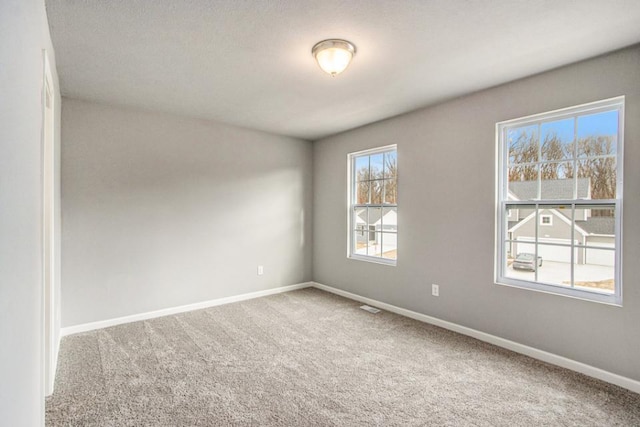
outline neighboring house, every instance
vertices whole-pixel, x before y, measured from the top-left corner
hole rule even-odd
[[[368,211],[369,218],[367,218],[367,209],[362,209],[358,211],[356,217],[357,243],[360,245],[375,245],[380,244],[380,238],[382,237],[384,247],[390,250],[395,249],[397,245],[397,235],[393,234],[397,231],[397,211],[393,208],[370,208]],[[383,236],[379,233],[383,231],[392,233],[385,233]]]
[[[596,246],[610,248],[615,248],[615,218],[611,216],[592,216],[591,209],[575,210],[576,222],[573,238],[575,243],[574,256],[576,264],[591,264],[613,266],[615,261],[615,251],[590,248],[584,246]],[[571,248],[549,244],[571,244],[571,209],[540,209],[538,220],[538,255],[546,261],[571,262]],[[510,244],[509,251],[512,257],[524,252],[535,253],[536,214],[534,209],[512,209],[509,214],[508,233],[509,239],[520,241]],[[546,199],[573,199],[573,179],[543,180],[541,186],[542,197]],[[509,199],[514,200],[531,200],[537,196],[537,181],[524,181],[509,183]],[[590,180],[581,177],[578,181],[578,198],[590,200]]]

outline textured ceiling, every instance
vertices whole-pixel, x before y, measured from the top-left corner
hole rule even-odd
[[[495,85],[640,42],[640,0],[340,0],[230,0],[46,0],[63,95],[102,102],[216,120],[235,125],[313,140],[422,107],[442,100]],[[359,51],[347,71],[333,79],[321,71],[309,52],[315,43],[326,38],[344,38],[353,42]]]

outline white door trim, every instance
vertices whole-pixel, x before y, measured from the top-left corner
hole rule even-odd
[[[55,329],[55,289],[57,285],[55,281],[55,108],[55,95],[52,75],[47,51],[43,49],[42,122],[42,163],[41,167],[42,175],[42,270],[43,302],[42,306],[43,320],[43,339],[44,393],[48,396],[53,392],[55,376],[57,347]]]

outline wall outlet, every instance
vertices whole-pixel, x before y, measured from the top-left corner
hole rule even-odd
[[[264,273],[264,266],[260,265],[258,265],[257,268],[257,275],[263,275]]]
[[[432,295],[438,297],[439,295],[439,285],[435,284],[432,284]]]

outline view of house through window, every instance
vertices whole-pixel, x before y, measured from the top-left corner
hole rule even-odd
[[[398,231],[397,216],[397,152],[396,145],[349,154],[350,170],[350,239],[349,256],[353,258],[393,264],[397,261],[397,235]]]
[[[499,194],[499,240],[497,281],[501,283],[543,290],[605,302],[620,303],[620,231],[623,98],[618,98],[546,114],[498,124],[500,185]]]

